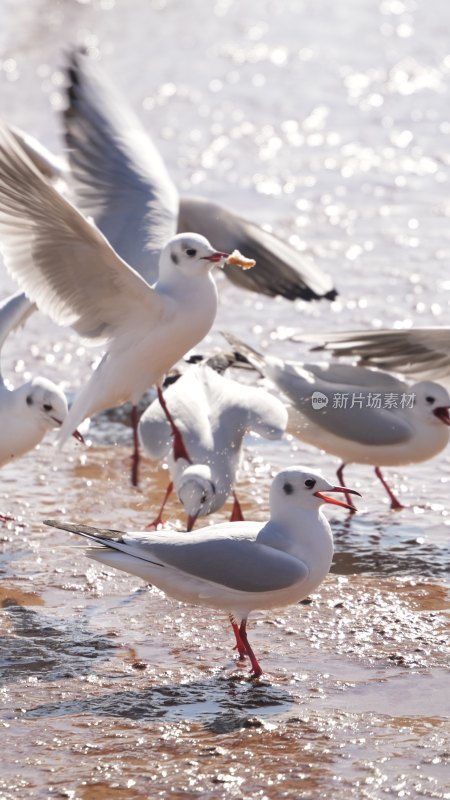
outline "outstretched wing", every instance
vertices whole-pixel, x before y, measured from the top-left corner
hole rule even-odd
[[[238,249],[257,263],[257,269],[244,271],[226,264],[224,270],[228,278],[240,287],[270,296],[281,295],[290,300],[300,298],[307,300],[325,298],[333,301],[337,294],[329,277],[324,274],[313,264],[309,264],[305,257],[291,246],[258,226],[221,206],[203,198],[190,198],[182,197],[180,201],[180,212],[178,224],[178,232],[193,231],[202,234],[215,243],[216,248],[229,252]]]
[[[151,284],[157,279],[159,253],[167,241],[175,234],[178,211],[178,195],[158,151],[125,101],[114,89],[89,57],[77,52],[72,56],[67,71],[69,82],[67,91],[68,107],[64,113],[65,135],[76,203],[85,214],[90,216],[120,256],[131,265]]]
[[[0,243],[6,266],[11,274],[33,302],[60,325],[73,327],[81,336],[100,342],[108,340],[116,331],[143,315],[150,325],[159,318],[163,310],[162,300],[141,277],[118,256],[100,232],[92,225],[46,181],[29,159],[7,127],[0,125]]]
[[[312,350],[326,350],[338,356],[356,356],[360,364],[367,365],[428,379],[438,379],[450,376],[450,327],[431,327],[405,330],[348,331],[350,332],[310,335],[299,335],[292,337],[295,341],[302,341],[311,343],[320,342]]]

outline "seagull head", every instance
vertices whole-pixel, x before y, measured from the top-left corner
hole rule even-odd
[[[330,496],[330,494],[347,492],[361,497],[360,493],[355,490],[333,485],[322,476],[320,472],[309,470],[303,466],[287,468],[281,472],[274,478],[270,492],[270,504],[272,517],[291,516],[303,509],[318,509],[322,504],[327,503],[354,510],[352,506],[340,499]]]
[[[42,377],[37,377],[25,386],[25,401],[28,417],[34,419],[39,427],[44,431],[60,427],[66,418],[68,411],[68,407],[67,400],[63,391],[52,382]],[[79,441],[84,443],[84,439],[77,429],[71,434]]]
[[[204,275],[208,273],[214,265],[222,266],[228,258],[228,254],[215,250],[205,237],[194,233],[183,233],[177,235],[170,240],[162,250],[160,258],[160,277],[179,274],[190,277]]]
[[[450,406],[450,396],[446,388],[440,384],[430,381],[422,381],[415,384],[410,387],[410,394],[415,400],[413,407],[424,413],[432,423],[443,423],[450,426],[450,416],[449,412]]]
[[[187,525],[187,531],[191,530],[198,516],[206,516],[216,510],[221,504],[217,496],[215,485],[212,480],[211,471],[209,466],[205,464],[194,464],[188,466],[184,472],[180,483],[177,490],[178,497],[184,508],[188,516]]]
[[[32,380],[27,386],[25,397],[25,403],[28,415],[33,416],[38,424],[45,430],[60,427],[68,412],[68,406],[66,398],[63,392],[53,383],[45,378],[40,377]]]

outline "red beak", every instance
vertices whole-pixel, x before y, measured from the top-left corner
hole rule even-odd
[[[198,514],[194,515],[188,515],[186,528],[187,532],[190,532],[193,528],[195,524]]]
[[[440,407],[433,410],[434,415],[440,419],[441,421],[450,426],[450,420],[449,407]]]
[[[211,255],[202,257],[205,260],[215,263],[228,258],[229,254],[217,251]]]
[[[84,445],[86,444],[86,443],[81,433],[77,430],[75,430],[72,434],[73,437],[78,441]]]
[[[75,430],[72,434],[73,437],[78,441],[84,445],[86,444],[86,443],[81,433],[77,430]],[[60,426],[62,425],[62,421],[56,418],[57,417],[52,417],[53,420]]]
[[[322,491],[317,491],[313,494],[318,497],[327,503],[337,505],[353,511],[355,507],[343,501],[330,497]],[[331,488],[326,491],[333,492],[340,492],[349,494],[353,494],[357,495],[361,497],[361,495],[358,491],[344,487],[336,486]]]

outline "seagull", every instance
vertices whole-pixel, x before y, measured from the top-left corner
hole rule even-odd
[[[43,377],[36,377],[14,389],[9,388],[5,383],[0,372],[0,467],[12,461],[33,449],[40,443],[47,431],[61,427],[68,413],[67,399],[61,389],[51,381]],[[20,325],[24,324],[29,315],[34,311],[34,304],[21,292],[10,297],[0,303],[0,352],[9,334]],[[82,435],[76,430],[72,435],[82,442]],[[13,518],[0,514],[0,520],[4,522]]]
[[[127,533],[46,519],[45,524],[85,536],[94,546],[89,547],[87,554],[99,562],[140,577],[178,601],[228,611],[240,659],[250,658],[252,678],[258,678],[262,671],[247,637],[247,620],[251,611],[273,609],[299,602],[315,590],[328,574],[333,555],[332,529],[319,507],[325,503],[346,507],[346,503],[328,495],[335,492],[343,492],[345,488],[332,485],[319,473],[300,466],[283,469],[273,480],[270,491],[270,518],[268,522],[229,522],[207,527],[188,533],[169,531]],[[353,494],[360,493],[346,489]]]
[[[223,267],[226,276],[240,287],[270,296],[281,295],[290,300],[334,299],[337,295],[329,277],[320,272],[316,265],[309,264],[304,255],[282,240],[220,205],[203,198],[180,197],[154,144],[131,109],[90,58],[80,52],[71,56],[67,70],[68,84],[67,91],[68,107],[63,114],[71,183],[77,207],[92,218],[119,255],[130,264],[150,283],[156,281],[160,246],[176,232],[194,231],[213,241],[219,250],[230,252],[239,249],[258,263],[258,271],[243,272],[227,264]]]
[[[318,365],[284,361],[280,358],[262,355],[227,332],[225,337],[235,350],[246,356],[251,364],[277,386],[290,401],[288,431],[303,441],[340,458],[342,462],[337,472],[339,482],[344,486],[344,467],[349,463],[368,464],[374,466],[376,474],[389,496],[392,510],[403,508],[381,472],[380,466],[399,466],[426,461],[434,457],[447,446],[450,436],[450,395],[445,387],[432,381],[421,381],[411,385],[386,372],[345,364]]]
[[[207,334],[213,324],[217,308],[217,289],[209,270],[233,256],[213,248],[207,239],[197,234],[178,234],[165,245],[159,258],[159,280],[152,288],[135,270],[119,257],[103,235],[46,181],[28,158],[6,126],[0,126],[0,241],[6,268],[31,300],[58,324],[71,327],[81,336],[95,344],[104,344],[106,352],[91,378],[77,396],[61,428],[60,439],[61,444],[85,417],[129,400],[133,405],[134,454],[132,480],[136,485],[138,468],[137,437],[137,404],[144,391],[160,380],[170,367]],[[254,262],[233,258],[245,268]]]
[[[218,374],[206,364],[198,364],[189,368],[177,381],[169,386],[164,393],[166,403],[187,448],[188,459],[179,447],[178,439],[174,437],[172,447],[172,429],[158,399],[149,406],[140,419],[139,434],[141,446],[148,457],[159,460],[167,456],[171,478],[161,509],[153,524],[156,526],[162,522],[161,513],[173,487],[188,516],[187,531],[191,530],[197,518],[206,516],[219,510],[232,492],[241,460],[243,440],[246,433],[253,431],[268,439],[279,439],[284,434],[288,418],[286,407],[281,401],[262,389],[244,385]],[[239,501],[233,491],[234,503],[230,521],[243,519]]]
[[[450,326],[435,326],[433,327],[419,327],[403,330],[380,329],[376,330],[350,331],[339,333],[309,334],[296,334],[290,337],[293,341],[302,341],[308,343],[320,342],[312,350],[325,350],[337,356],[356,356],[359,364],[389,370],[410,376],[444,380],[450,378]]]

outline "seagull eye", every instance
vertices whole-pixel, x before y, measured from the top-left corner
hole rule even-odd
[[[187,256],[191,257],[195,257],[197,253],[197,250],[193,248],[190,248],[185,251]]]
[[[314,479],[307,479],[305,482],[305,486],[309,489],[313,488],[315,486],[316,482]]]
[[[435,398],[431,396],[428,396],[425,398],[427,403],[431,403],[430,404],[435,402]]]
[[[31,395],[28,395],[26,398],[26,402],[28,406],[29,406],[33,405],[33,399]]]
[[[45,403],[44,402],[43,407],[44,411],[49,412],[53,409],[53,406],[51,404]]]
[[[203,492],[200,499],[201,504],[204,504],[206,502],[207,498],[207,494],[204,492]]]
[[[291,494],[294,492],[294,488],[292,484],[288,482],[286,482],[283,486],[283,490],[286,495],[290,495]]]

